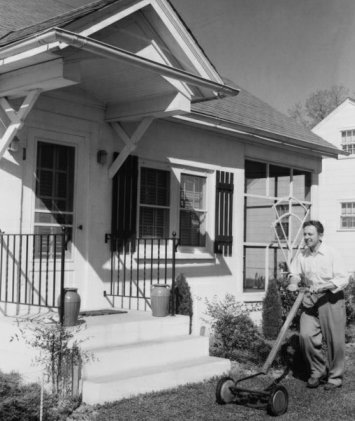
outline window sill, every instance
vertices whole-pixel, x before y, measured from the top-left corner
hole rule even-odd
[[[175,260],[178,261],[187,260],[192,261],[190,260],[201,261],[201,260],[208,261],[215,261],[216,259],[215,255],[209,252],[205,251],[192,250],[190,251],[177,251],[175,255]],[[152,255],[149,250],[145,255],[141,250],[139,253],[135,252],[132,257],[137,261],[138,259],[143,262],[143,260],[148,260],[156,261],[160,260],[162,261],[166,259],[167,261],[171,262],[173,258],[172,252],[173,251],[169,250],[166,255],[163,250],[159,255],[155,250]]]
[[[355,228],[347,229],[341,228],[343,229],[337,229],[336,232],[355,232]]]
[[[243,301],[247,303],[250,302],[262,302],[264,298],[265,294],[265,290],[255,289],[255,291],[249,290],[243,291],[243,295],[242,297]]]
[[[178,260],[215,260],[215,255],[206,251],[178,251],[176,254],[175,258]]]

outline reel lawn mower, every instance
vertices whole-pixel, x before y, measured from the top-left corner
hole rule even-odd
[[[226,404],[233,403],[259,409],[266,409],[270,415],[277,416],[284,414],[288,408],[288,394],[287,390],[284,386],[279,384],[287,373],[276,379],[268,386],[262,390],[254,390],[242,387],[241,383],[267,374],[285,338],[288,329],[302,302],[306,288],[301,288],[297,297],[284,323],[272,348],[260,372],[240,379],[236,382],[230,377],[224,377],[219,380],[216,389],[216,400],[218,404]]]

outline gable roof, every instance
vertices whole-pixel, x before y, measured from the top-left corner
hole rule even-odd
[[[341,112],[343,108],[344,108],[349,104],[354,106],[355,105],[355,101],[352,97],[348,97],[334,109],[324,118],[319,122],[312,128],[312,132],[316,133],[324,124],[330,120],[337,114]]]
[[[265,135],[287,139],[293,139],[300,142],[328,149],[334,153],[341,153],[341,151],[322,138],[313,133],[307,128],[299,124],[291,118],[276,110],[271,106],[244,89],[239,87],[240,91],[238,96],[204,102],[196,103],[192,105],[192,112],[202,117],[206,117],[215,119],[222,123],[236,125],[240,127],[249,133],[253,133],[259,135]]]
[[[328,150],[333,156],[342,152],[312,132],[276,110],[268,104],[241,88],[239,96],[192,104],[192,113],[228,123],[236,127],[242,127],[247,132],[267,136],[271,139],[279,137],[308,144],[311,149],[312,145],[318,149]],[[22,40],[39,33],[55,27],[63,28],[83,17],[116,3],[124,2],[124,0],[69,0],[10,0],[0,0],[1,13],[0,18],[0,47]],[[187,27],[179,16],[187,31],[193,36]],[[24,13],[17,13],[20,9]]]

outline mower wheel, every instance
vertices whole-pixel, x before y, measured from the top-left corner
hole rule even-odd
[[[287,390],[284,386],[280,385],[278,385],[278,386],[274,388],[269,399],[267,410],[270,415],[277,416],[284,414],[287,411],[288,407],[288,394]]]
[[[218,381],[216,389],[216,402],[221,405],[230,403],[234,400],[235,396],[233,392],[232,393],[231,388],[235,386],[235,383],[233,379],[229,377],[223,377]]]

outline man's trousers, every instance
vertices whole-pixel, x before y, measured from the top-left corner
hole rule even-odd
[[[314,307],[308,308],[304,308],[300,320],[300,345],[304,355],[309,364],[312,377],[319,378],[328,371],[328,382],[338,385],[342,384],[345,362],[345,328],[346,320],[344,295],[343,290],[335,294],[329,291],[320,296]],[[327,350],[325,360],[322,348],[322,338],[324,338]]]

